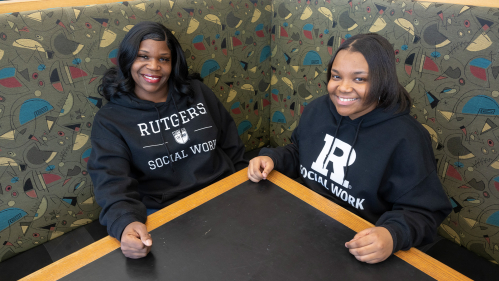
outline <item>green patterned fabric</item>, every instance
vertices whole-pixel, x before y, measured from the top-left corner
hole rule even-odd
[[[364,0],[358,1],[337,0],[325,1],[287,1],[277,0],[273,2],[275,12],[272,22],[273,55],[271,64],[274,71],[271,82],[271,144],[275,146],[289,143],[292,131],[298,124],[303,108],[314,99],[327,93],[326,68],[332,53],[346,38],[359,33],[376,32],[386,37],[394,45],[399,82],[409,91],[414,103],[412,114],[430,133],[433,140],[439,175],[454,209],[438,230],[441,235],[496,263],[499,262],[499,129],[499,64],[498,60],[499,26],[499,9],[425,2]]]
[[[497,144],[499,104],[499,69],[497,44],[499,40],[499,9],[425,2],[360,0],[292,1],[221,1],[217,0],[193,1],[151,0],[53,9],[0,15],[0,260],[6,259],[98,218],[100,209],[94,200],[91,181],[86,171],[86,160],[91,149],[89,139],[94,113],[105,103],[96,90],[103,72],[114,65],[118,44],[126,33],[135,23],[145,20],[159,21],[173,30],[183,47],[190,67],[201,74],[235,119],[240,135],[248,151],[270,143],[275,146],[287,144],[305,106],[314,99],[326,93],[326,67],[331,55],[343,40],[357,33],[376,32],[388,38],[396,51],[399,81],[410,93],[414,101],[413,116],[425,126],[433,139],[439,174],[455,210],[440,227],[439,234],[495,262],[499,262],[499,166]]]
[[[98,218],[100,210],[94,199],[92,182],[86,170],[86,163],[91,151],[89,139],[94,115],[105,102],[97,93],[100,78],[107,69],[115,65],[118,45],[129,29],[138,22],[148,20],[161,22],[172,30],[184,49],[188,64],[192,70],[200,72],[205,84],[211,87],[235,119],[238,131],[248,151],[269,143],[269,117],[270,59],[271,51],[269,30],[272,11],[271,4],[257,5],[250,2],[235,4],[213,0],[197,3],[190,1],[154,1],[113,3],[83,7],[58,8],[0,15],[0,250],[0,260],[4,260],[18,253],[45,242]]]

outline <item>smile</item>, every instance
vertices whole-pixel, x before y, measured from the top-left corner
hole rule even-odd
[[[353,101],[357,100],[357,98],[348,99],[344,98],[338,97],[339,100],[344,102]]]
[[[160,80],[161,76],[155,76],[142,74],[143,78],[144,77],[147,82],[154,83],[158,82]]]

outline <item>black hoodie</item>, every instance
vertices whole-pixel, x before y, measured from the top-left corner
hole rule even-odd
[[[438,177],[429,132],[409,114],[409,109],[395,114],[396,109],[388,110],[378,108],[354,120],[339,115],[329,96],[325,95],[313,101],[305,108],[298,127],[294,131],[289,146],[272,149],[263,149],[259,154],[271,157],[275,165],[275,169],[293,178],[301,177],[309,188],[374,224],[388,229],[393,239],[395,252],[431,242],[439,225],[451,211],[451,205],[442,187]]]
[[[103,208],[100,217],[101,224],[107,225],[108,234],[120,240],[122,232],[127,225],[135,221],[146,223],[146,208],[162,208],[199,190],[247,166],[247,161],[243,158],[244,146],[238,135],[234,120],[209,88],[198,80],[191,80],[191,86],[194,92],[193,99],[189,103],[189,96],[169,94],[166,102],[156,103],[142,100],[130,95],[113,96],[109,102],[99,110],[94,119],[91,137],[92,149],[87,166],[94,185],[94,191],[97,203]]]

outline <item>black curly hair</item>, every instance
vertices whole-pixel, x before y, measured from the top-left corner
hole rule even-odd
[[[188,95],[192,100],[192,92],[189,85],[189,80],[194,79],[201,79],[198,73],[189,74],[187,65],[183,51],[178,41],[169,29],[160,23],[148,21],[143,21],[131,28],[122,41],[119,46],[117,67],[113,67],[107,70],[102,79],[98,89],[99,94],[109,101],[113,95],[134,95],[135,84],[130,71],[133,64],[137,56],[141,42],[150,39],[158,41],[166,41],[167,45],[171,52],[172,71],[168,80],[169,88],[170,93],[175,92],[182,95]]]

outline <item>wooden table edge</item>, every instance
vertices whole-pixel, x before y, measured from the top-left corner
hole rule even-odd
[[[307,203],[344,225],[357,232],[361,231],[368,228],[373,227],[373,224],[356,215],[300,184],[276,171],[274,171],[267,177],[270,181]],[[433,278],[437,280],[471,280],[471,279],[426,254],[415,248],[405,251],[398,251],[395,255]]]
[[[246,168],[193,194],[175,203],[148,216],[146,224],[148,232],[199,206],[248,180]],[[108,236],[37,271],[21,279],[23,281],[31,280],[42,281],[49,281],[58,280],[120,247],[120,243],[114,238]],[[274,170],[269,176],[268,180],[341,223],[357,232],[373,226],[372,224],[287,177]],[[399,251],[395,255],[437,280],[472,280],[465,276],[416,249],[412,248],[408,251]]]
[[[211,185],[171,205],[148,216],[146,224],[148,231],[151,231],[173,219],[197,207],[248,180],[247,173],[247,168],[240,171]],[[114,238],[108,236],[87,246],[74,253],[54,262],[47,266],[19,280],[53,281],[57,280],[115,250],[120,247],[119,241]]]

